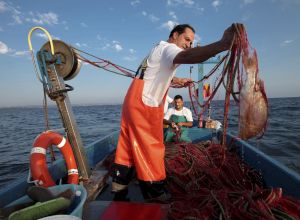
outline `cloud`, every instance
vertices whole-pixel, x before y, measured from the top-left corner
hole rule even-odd
[[[203,7],[197,6],[196,5],[196,10],[200,11],[201,15],[203,13],[205,9]]]
[[[147,12],[143,11],[142,10],[142,15],[146,17],[152,22],[156,22],[160,20],[159,18],[152,14],[148,14]]]
[[[123,50],[123,48],[120,42],[116,41],[112,41],[112,43],[106,43],[101,49],[103,50],[112,49],[117,51],[118,52],[122,50]]]
[[[256,1],[254,0],[242,0],[240,7],[243,8],[248,6],[249,5],[254,3]]]
[[[169,14],[174,20],[177,20],[177,17],[174,11],[170,11]]]
[[[104,46],[103,45],[101,49],[103,50],[106,50],[110,48],[111,48],[111,44],[110,43],[106,43]]]
[[[119,44],[117,43],[113,45],[113,47],[116,51],[120,51],[123,50],[122,46]]]
[[[151,22],[156,22],[160,20],[159,18],[152,14],[148,14],[150,15],[148,16]]]
[[[167,5],[169,6],[173,6],[184,5],[186,7],[190,7],[194,5],[194,1],[192,0],[167,0]]]
[[[48,41],[49,40],[46,34],[44,33],[36,33],[35,35],[38,37],[42,38]],[[60,38],[55,36],[51,34],[52,39],[60,39]]]
[[[100,41],[103,40],[105,40],[98,34],[97,33],[96,39]]]
[[[78,42],[74,44],[78,47],[87,47],[89,46],[85,43],[78,43]]]
[[[14,22],[13,23],[9,23],[9,25],[20,24],[24,23],[23,22],[20,16],[21,16],[21,12],[18,10],[13,6],[12,7],[12,3],[7,3],[3,1],[0,1],[0,13],[4,13],[6,12],[10,13]]]
[[[219,6],[221,5],[221,1],[219,0],[215,0],[212,2],[212,6],[216,9],[217,12]]]
[[[284,47],[289,45],[295,40],[286,40],[282,42],[281,41],[280,46]]]
[[[5,54],[9,52],[9,49],[7,45],[1,41],[0,42],[0,54]]]
[[[59,23],[58,18],[59,16],[55,13],[51,12],[45,13],[38,13],[34,14],[33,12],[30,12],[31,18],[26,18],[26,21],[41,25],[42,24],[55,25]]]
[[[30,52],[29,50],[25,51],[17,51],[12,55],[14,56],[18,56],[19,57],[23,56],[27,56],[31,53]]]
[[[135,6],[137,5],[141,2],[139,0],[134,0],[129,3],[133,6]]]
[[[183,2],[188,5],[193,5],[194,3],[194,1],[192,0],[184,0]]]
[[[129,49],[129,51],[132,55],[133,54],[137,52],[133,49]]]
[[[81,22],[80,25],[85,28],[89,27],[86,25],[88,24],[86,24],[83,22]]]
[[[0,1],[0,13],[2,13],[9,10],[7,5],[4,1]]]
[[[243,14],[241,20],[243,21],[247,21],[251,18],[251,14],[249,13],[245,13],[247,14]]]
[[[10,54],[14,52],[15,50],[8,47],[4,42],[0,41],[0,54]]]
[[[16,24],[22,24],[23,22],[20,17],[21,16],[15,14],[13,15],[12,16]]]
[[[67,21],[63,20],[65,21],[62,21],[63,26],[64,24],[64,29],[67,30],[69,30],[69,28],[67,24]]]
[[[178,22],[169,20],[169,21],[166,22],[161,25],[162,28],[167,28],[170,32],[177,24],[178,26]]]
[[[108,42],[110,40],[108,40],[104,37],[103,37],[98,34],[96,37],[98,41],[99,40],[102,45],[97,49],[104,50],[114,50],[118,52],[124,49],[123,48],[123,47],[119,41],[115,40]]]
[[[134,61],[138,58],[132,55],[130,55],[128,56],[123,57],[124,60],[129,61]]]
[[[136,54],[136,50],[135,50],[131,48],[127,51],[129,51],[129,55],[128,55],[122,58],[125,60],[131,62],[137,60],[137,57],[134,55]]]
[[[14,14],[20,14],[22,13],[10,4],[12,3],[7,4],[6,2],[2,1],[0,1],[0,13],[7,12],[5,11],[10,12]]]

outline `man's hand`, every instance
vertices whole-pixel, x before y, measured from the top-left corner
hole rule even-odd
[[[193,81],[189,78],[181,78],[181,82],[182,86],[185,86],[192,82]]]
[[[181,127],[183,126],[186,127],[192,127],[193,126],[193,122],[188,122],[190,121],[186,122],[180,122],[176,124]]]
[[[176,123],[175,122],[171,122],[171,126],[172,128],[176,128]]]
[[[177,85],[180,86],[185,86],[192,82],[192,79],[188,78],[183,78],[173,77],[172,83]]]
[[[225,30],[222,38],[221,41],[223,44],[226,50],[229,49],[230,49],[231,45],[232,45],[235,38],[239,34],[239,30],[245,29],[244,28],[243,24],[239,23],[235,23],[233,24]]]

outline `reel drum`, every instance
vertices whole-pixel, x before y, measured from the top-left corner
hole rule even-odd
[[[58,74],[65,80],[69,80],[74,78],[79,72],[81,67],[81,62],[78,58],[79,55],[76,54],[74,50],[68,45],[62,41],[58,40],[53,40],[54,51],[56,56],[59,55],[61,60],[61,64],[55,64],[56,69]],[[42,46],[40,50],[45,50],[49,52],[51,52],[50,44],[48,40],[48,42]]]

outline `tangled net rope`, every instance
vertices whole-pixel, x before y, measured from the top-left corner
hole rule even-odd
[[[168,188],[172,196],[169,214],[169,218],[178,220],[189,219],[289,219],[300,219],[300,201],[287,196],[282,196],[282,188],[272,188],[266,189],[263,185],[263,180],[260,174],[242,162],[232,147],[230,151],[225,149],[220,145],[207,141],[196,144],[186,144],[182,143],[169,145],[166,146],[166,153],[165,162],[167,174]]]
[[[167,176],[167,188],[171,195],[171,199],[169,201],[170,207],[168,211],[168,218],[179,220],[214,219],[247,219],[245,220],[260,219],[270,220],[283,219],[289,220],[296,219],[300,219],[300,201],[288,196],[283,196],[283,188],[266,188],[261,174],[243,162],[237,154],[237,149],[233,141],[230,147],[225,149],[222,145],[214,143],[211,141],[204,141],[197,143],[170,143],[166,145],[165,158],[165,164]],[[114,160],[115,151],[103,161],[103,166],[110,170]],[[159,202],[159,200],[154,201]]]
[[[91,54],[77,48],[73,47],[72,47],[76,53],[78,59],[84,62],[94,66],[98,68],[104,69],[104,70],[115,74],[124,76],[132,78],[134,78],[135,73],[136,72],[130,69],[116,64],[108,60],[106,60]],[[87,57],[91,57],[95,59],[97,60],[95,61],[93,61],[87,58]]]

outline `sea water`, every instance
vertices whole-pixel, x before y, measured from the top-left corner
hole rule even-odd
[[[42,132],[46,130],[45,116],[45,110],[41,107],[18,107],[14,108],[0,108],[0,189],[11,181],[18,178],[28,172],[30,152],[34,139]],[[269,104],[269,117],[267,130],[263,138],[258,140],[255,139],[248,141],[257,148],[298,173],[300,172],[300,98],[274,98],[268,100]],[[91,106],[73,106],[73,111],[84,146],[86,146],[95,141],[119,129],[121,113],[121,105],[93,105]],[[55,106],[48,107],[48,119],[50,129],[61,131],[63,127],[60,118],[59,112]],[[230,107],[229,121],[229,131],[235,134],[237,133],[238,115],[238,108],[233,101]],[[224,107],[224,101],[213,101],[211,105],[212,107],[212,118],[222,122]],[[189,106],[190,102],[185,105]]]

